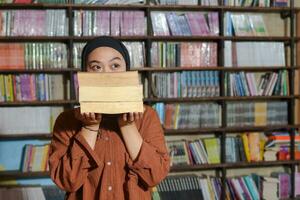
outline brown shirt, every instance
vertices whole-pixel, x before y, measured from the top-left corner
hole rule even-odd
[[[136,200],[151,199],[150,189],[161,181],[167,176],[169,169],[169,158],[166,147],[162,128],[156,112],[150,106],[145,106],[146,108],[142,118],[134,121],[143,139],[143,142],[137,159],[134,161],[130,158],[117,125],[114,122],[110,123],[111,127],[100,126],[100,133],[93,151],[81,134],[77,134],[81,131],[82,124],[74,117],[74,110],[65,111],[58,117],[55,123],[49,156],[50,172],[52,180],[62,189],[66,191],[68,200],[100,200],[121,200],[125,199]]]

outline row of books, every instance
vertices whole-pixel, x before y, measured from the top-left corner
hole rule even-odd
[[[224,0],[224,5],[230,6],[234,6],[251,7],[269,7],[273,6],[278,7],[287,7],[288,5],[288,0],[253,0]]]
[[[263,133],[255,132],[252,133],[243,133],[239,135],[235,136],[230,136],[226,137],[225,142],[226,147],[225,145],[226,150],[225,157],[226,162],[232,163],[239,162],[249,162],[262,161],[263,159],[263,149],[264,141],[262,137]]]
[[[255,126],[278,125],[284,125],[288,124],[288,103],[285,101],[272,101],[268,102],[241,102],[237,103],[233,102],[228,102],[226,105],[227,117],[227,126],[231,127],[232,126]]]
[[[0,134],[29,134],[27,133],[34,134],[36,133],[41,134],[47,134],[51,133],[54,123],[58,115],[63,111],[63,107],[55,106],[45,106],[37,107],[39,106],[33,107],[26,106],[22,107],[1,107],[0,110],[1,115],[0,116]],[[16,124],[16,119],[18,120]]]
[[[226,90],[225,95],[234,96],[263,96],[282,95],[284,96],[289,94],[289,86],[288,79],[289,81],[287,70],[280,70],[279,72],[263,73],[249,73],[245,72],[231,73],[225,73],[225,84]]]
[[[263,66],[267,67],[271,67],[286,66],[284,42],[237,42],[225,41],[224,57],[225,61],[224,67],[259,67]]]
[[[35,69],[58,68],[67,68],[67,48],[65,44],[59,43],[0,43],[0,69]],[[196,67],[217,66],[218,55],[217,54],[217,43],[209,42],[153,42],[151,48],[151,63],[152,67]],[[241,67],[246,66],[250,67],[269,66],[285,66],[285,55],[284,44],[281,42],[237,42],[225,41],[225,67]],[[145,66],[145,44],[142,42],[123,42],[129,51],[131,58],[131,68],[139,68]],[[74,43],[73,54],[73,63],[75,68],[80,68],[81,64],[81,52],[85,43]]]
[[[59,100],[64,100],[64,94],[63,75],[59,74],[54,75],[44,74],[28,74],[12,75],[10,74],[6,75],[0,74],[0,102],[7,102],[30,101],[36,101]]]
[[[156,110],[160,118],[161,122],[166,129],[190,129],[204,127],[219,127],[221,123],[221,106],[215,103],[201,103],[197,104],[193,103],[177,103],[171,104],[157,103],[153,105]],[[269,102],[230,102],[226,103],[226,109],[227,113],[226,120],[227,127],[242,126],[255,126],[278,125],[286,125],[288,122],[288,118],[287,111],[288,105],[286,101],[273,101]]]
[[[114,10],[116,11],[98,10],[91,10],[82,11],[84,10],[74,11],[74,36],[87,36],[100,35],[123,36],[130,36],[134,35],[141,36],[146,34],[146,24],[145,15],[144,11],[120,11]]]
[[[219,35],[219,18],[217,12],[210,12],[206,13],[202,12],[188,12],[184,13],[166,12],[160,12],[156,11],[151,13],[151,17],[153,34],[155,36],[170,36],[168,35],[177,36],[185,36],[214,35]]]
[[[56,186],[33,186],[31,187],[1,187],[0,190],[0,195],[1,199],[10,200],[63,200],[65,195],[65,192],[61,190]]]
[[[291,138],[290,133],[286,132],[279,131],[277,132],[272,132],[267,135],[267,140],[264,149],[265,149],[264,154],[264,159],[267,160],[290,160],[291,158],[291,151],[290,147]],[[294,138],[295,146],[294,151],[294,155],[296,160],[300,160],[300,138],[299,133],[296,133]]]
[[[227,136],[225,140],[225,163],[248,162],[284,160],[290,160],[290,138],[288,133],[277,132],[267,133],[266,134],[270,135],[266,137],[262,132],[254,132],[252,133],[242,133],[235,136]],[[182,140],[173,140],[167,141],[168,150],[171,160],[171,165],[189,165],[212,164],[217,164],[221,162],[220,151],[220,139],[217,137],[205,137],[194,141]],[[295,139],[295,159],[300,160],[300,137],[298,133]],[[270,147],[270,140],[274,141],[273,142]]]
[[[0,36],[63,36],[68,35],[68,19],[66,15],[66,11],[57,9],[55,10],[51,9],[45,10],[33,10],[27,9],[29,10],[2,10],[0,13]]]
[[[181,200],[185,199],[196,200],[202,200],[221,199],[221,179],[217,177],[212,177],[206,176],[202,177],[194,175],[172,175],[163,180],[159,185],[153,188],[152,199],[155,200],[172,200],[176,199]]]
[[[268,32],[265,24],[264,19],[262,14],[252,14],[254,13],[249,14],[233,13],[227,12],[226,11],[224,20],[225,28],[224,26],[226,35],[231,36],[233,35],[238,36],[268,36]]]
[[[49,144],[43,145],[38,145],[26,144],[24,147],[24,148],[21,165],[21,171],[24,172],[34,172],[49,171],[48,158],[49,149],[50,145]]]
[[[247,176],[228,178],[226,180],[226,199],[240,199],[244,200],[249,199],[264,199],[268,200],[289,198],[291,193],[291,187],[290,174],[286,172],[272,172],[270,176],[260,176],[256,174],[247,175]],[[295,172],[295,179],[296,187],[299,187],[300,175],[300,173]],[[295,196],[299,194],[299,189],[296,189]]]
[[[209,42],[182,42],[178,43],[170,42],[153,42],[151,48],[151,67],[161,67],[165,68],[172,67],[196,67],[217,66],[218,53],[217,48],[217,43]]]
[[[200,139],[193,141],[181,140],[171,141],[167,141],[167,146],[171,161],[171,166],[176,165],[187,165],[212,164],[216,164],[221,162],[220,155],[220,142],[219,138],[213,137],[211,138],[206,138]]]
[[[143,68],[145,65],[145,46],[143,42],[123,42],[123,43],[126,47],[130,56],[130,68],[132,69],[139,68]],[[73,64],[74,68],[79,69],[81,68],[81,56],[83,48],[85,44],[86,43],[74,43],[73,50]]]
[[[36,69],[59,68],[67,68],[67,48],[65,44],[59,43],[0,43],[0,69]]]
[[[220,94],[219,75],[219,71],[182,71],[184,72],[164,73],[151,73],[152,81],[151,79],[152,87],[151,85],[153,96],[161,98],[167,98],[190,97],[194,97],[215,96],[219,96]]]
[[[197,104],[193,103],[177,103],[171,104],[157,103],[152,106],[157,112],[161,122],[165,129],[190,129],[204,127],[217,127],[221,126],[221,106],[215,103],[201,103]]]
[[[273,172],[268,176],[261,176],[257,174],[253,174],[241,176],[226,178],[225,197],[226,200],[237,199],[243,200],[262,199],[271,200],[278,199],[289,198],[291,193],[291,183],[290,174],[285,172]],[[165,179],[157,186],[153,190],[152,196],[153,200],[187,199],[198,199],[209,200],[214,199],[218,200],[221,199],[221,178],[204,175],[205,176],[199,176],[191,174],[186,175],[177,175],[169,176]],[[300,195],[300,173],[295,172],[295,181],[296,187],[294,196]]]

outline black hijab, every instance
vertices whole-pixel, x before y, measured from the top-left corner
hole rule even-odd
[[[83,71],[87,71],[86,66],[86,61],[89,54],[90,53],[95,49],[99,47],[110,47],[118,51],[123,57],[125,61],[126,65],[126,71],[129,71],[130,67],[130,59],[128,51],[124,44],[120,41],[111,37],[107,36],[99,36],[101,37],[97,37],[92,40],[88,41],[84,47],[82,53],[82,64],[81,62],[82,69]]]

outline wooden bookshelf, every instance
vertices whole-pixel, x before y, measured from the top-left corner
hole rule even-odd
[[[143,10],[148,19],[151,11],[212,11],[220,13],[219,19],[224,19],[224,12],[276,13],[285,15],[292,20],[295,17],[287,15],[292,12],[299,12],[300,8],[289,7],[279,8],[274,7],[268,8],[246,7],[214,6],[194,6],[172,5],[150,5],[148,0],[146,5],[111,5],[57,4],[0,4],[0,10],[9,9],[63,9],[67,11],[67,16],[73,20],[72,11],[79,10]],[[168,41],[172,42],[176,41],[180,42],[195,41],[209,41],[218,43],[218,45],[224,45],[224,41],[278,41],[290,45],[289,50],[294,51],[291,47],[300,41],[300,35],[293,36],[294,31],[291,27],[291,36],[280,36],[256,37],[224,36],[223,27],[223,23],[220,22],[220,36],[153,36],[151,33],[151,24],[147,22],[147,34],[144,36],[119,36],[115,38],[125,41],[138,41],[145,42],[147,48],[151,42]],[[73,25],[71,20],[69,20],[69,35],[59,37],[41,36],[16,36],[0,37],[0,42],[61,42],[66,44],[69,50],[68,69],[18,70],[1,70],[0,74],[39,73],[51,73],[58,74],[62,73],[67,76],[71,81],[71,90],[72,92],[73,74],[80,70],[72,68],[72,52],[70,50],[75,42],[85,42],[94,38],[94,36],[82,36],[84,37],[73,36]],[[149,65],[143,68],[131,69],[147,75],[156,72],[167,72],[205,70],[212,71],[220,71],[220,79],[221,85],[224,84],[224,76],[225,72],[236,72],[240,71],[259,72],[269,72],[281,70],[287,70],[290,76],[297,70],[300,70],[300,62],[294,63],[292,60],[290,66],[239,67],[224,67],[223,50],[218,49],[218,66],[212,67],[193,67],[153,68]],[[283,130],[292,131],[300,127],[294,120],[294,116],[290,116],[288,125],[226,127],[226,111],[222,108],[222,126],[214,128],[204,128],[177,130],[164,130],[166,136],[183,135],[189,135],[214,134],[220,137],[228,133],[253,132],[257,131],[264,132]],[[253,168],[279,166],[285,166],[290,167],[298,165],[300,161],[292,160],[286,161],[265,161],[249,163],[247,162],[213,164],[185,166],[173,166],[170,172],[180,172],[208,170],[214,170],[225,174],[222,178],[223,182],[226,180],[226,169]],[[145,98],[144,102],[150,104],[158,102],[217,102],[223,106],[230,101],[266,101],[283,100],[287,101],[292,105],[293,101],[300,98],[300,95],[292,92],[287,96],[267,96],[245,97],[228,97],[224,95],[224,91],[221,91],[221,95],[217,97],[179,98]],[[31,106],[60,106],[71,107],[79,102],[75,98],[74,93],[70,92],[71,100],[22,102],[1,102],[0,107]],[[49,177],[49,172],[36,172],[2,171],[0,174],[0,180],[9,180],[18,178],[25,179],[45,178]],[[20,135],[16,134],[4,135],[0,135],[0,140],[25,140],[30,139],[51,140],[51,134],[35,134],[30,133]],[[294,112],[291,105],[288,113]],[[292,183],[292,193],[295,189],[295,185]],[[295,84],[291,78],[292,88]],[[223,186],[222,191],[223,195],[225,191]],[[149,59],[147,54],[146,52],[146,60]],[[290,58],[295,54],[292,52]],[[225,195],[221,198],[225,200]],[[145,63],[149,64],[149,60]]]

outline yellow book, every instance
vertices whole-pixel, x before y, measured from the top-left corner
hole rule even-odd
[[[264,154],[264,150],[266,141],[263,139],[261,139],[260,142],[260,160],[263,160]]]
[[[180,104],[176,104],[175,110],[174,125],[174,129],[178,129],[178,119],[179,118],[178,114],[179,116]]]
[[[263,102],[259,102],[261,103],[255,103],[255,126],[263,126],[267,124],[266,121],[267,123],[267,103]]]
[[[4,75],[2,74],[0,74],[0,102],[4,102],[5,100],[5,88],[4,79]]]
[[[48,158],[48,154],[50,145],[48,144],[46,144],[45,146],[44,144],[43,151],[42,159],[40,167],[41,171],[46,171],[47,167]]]
[[[248,162],[251,160],[250,157],[250,151],[249,146],[248,137],[246,133],[244,133],[243,135],[242,133],[242,138],[245,154],[246,158]]]
[[[30,158],[28,166],[28,171],[33,171],[33,167],[35,160],[36,148],[34,145],[31,150]]]
[[[260,149],[260,133],[256,132],[253,133],[249,134],[248,135],[248,139],[250,154],[250,160],[253,161],[259,161],[261,160]]]
[[[81,102],[80,105],[80,109],[81,113],[88,112],[103,113],[110,114],[114,114],[132,112],[143,112],[143,102],[141,101],[137,102]]]
[[[82,72],[78,72],[78,82],[79,86],[89,86],[93,87],[98,86],[105,87],[110,86],[122,86],[126,85],[128,86],[139,85],[139,81],[138,72],[136,71],[126,71],[128,72],[124,72],[104,73]]]
[[[82,102],[91,102],[95,101],[104,102],[123,102],[130,101],[128,102],[141,101],[143,98],[143,86],[141,85],[135,85],[133,86],[126,86],[98,87],[84,86],[79,88],[79,101]]]
[[[13,88],[12,75],[4,75],[5,91],[6,97],[6,101],[11,102],[13,101]]]
[[[206,179],[207,179],[207,183],[209,191],[210,199],[215,199],[215,193],[212,187],[213,187],[212,184],[212,183],[209,176],[207,176]]]
[[[205,147],[207,153],[208,161],[209,164],[215,164],[220,163],[220,147],[218,138],[207,138],[203,139]]]

